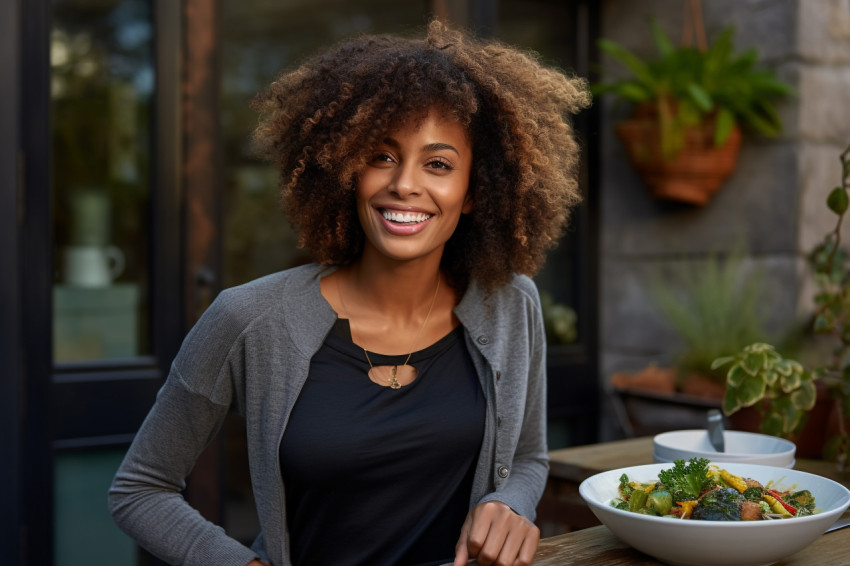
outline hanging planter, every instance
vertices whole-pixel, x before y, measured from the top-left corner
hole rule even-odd
[[[733,28],[726,28],[711,46],[707,44],[698,0],[692,0],[686,7],[683,46],[676,48],[657,24],[653,22],[652,31],[659,54],[657,59],[646,61],[613,41],[603,39],[599,41],[600,49],[628,68],[634,76],[622,80],[592,85],[594,95],[613,94],[620,100],[634,105],[635,110],[630,118],[617,125],[616,131],[625,146],[631,163],[648,186],[653,197],[704,206],[734,170],[741,143],[741,126],[747,126],[769,138],[781,133],[782,124],[773,104],[773,100],[791,93],[791,88],[777,79],[771,71],[755,69],[757,55],[753,48],[739,55],[733,54]],[[697,46],[690,46],[689,32],[696,30]]]
[[[733,125],[725,141],[719,145],[715,143],[715,125],[712,119],[686,129],[683,135],[681,148],[670,158],[664,155],[659,122],[654,114],[639,110],[631,118],[616,125],[616,132],[626,150],[630,163],[647,186],[651,195],[657,199],[675,201],[700,206],[705,205],[735,169],[740,149],[742,136],[739,126]]]

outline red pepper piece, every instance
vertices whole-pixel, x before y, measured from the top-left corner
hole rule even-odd
[[[792,515],[796,515],[799,510],[788,503],[783,500],[781,495],[777,491],[770,489],[765,490],[773,497]]]

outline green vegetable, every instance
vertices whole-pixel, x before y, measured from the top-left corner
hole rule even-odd
[[[743,493],[744,498],[749,501],[759,502],[761,499],[763,491],[761,487],[752,487],[746,489]]]
[[[646,505],[647,507],[660,515],[667,515],[672,507],[672,496],[668,491],[660,490],[651,492],[648,496]]]
[[[659,482],[669,489],[675,501],[696,500],[703,491],[714,483],[713,477],[709,473],[709,460],[704,458],[691,458],[686,465],[684,460],[675,460],[672,469],[659,471]]]
[[[619,486],[619,490],[620,494],[624,499],[628,499],[632,492],[633,488],[630,484],[628,476],[626,474],[622,474],[619,479],[620,482]]]
[[[616,499],[611,502],[611,506],[617,509],[628,511],[630,510],[628,501],[620,500],[621,499]]]
[[[637,512],[645,507],[648,497],[645,491],[639,490],[634,490],[631,495],[629,499],[629,509],[633,512]]]

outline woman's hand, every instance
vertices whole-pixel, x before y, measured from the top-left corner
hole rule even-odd
[[[255,559],[256,560],[253,560],[245,566],[269,566],[264,563],[260,561]]]
[[[531,564],[538,545],[540,533],[536,525],[524,517],[516,513],[505,504],[497,501],[490,501],[478,505],[470,511],[463,525],[457,545],[454,566],[464,566],[470,558],[475,558],[483,566],[527,566]]]

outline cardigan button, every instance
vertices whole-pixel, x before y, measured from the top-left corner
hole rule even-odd
[[[499,371],[497,371],[496,374],[496,379],[497,381],[500,380],[501,376],[501,372]]]
[[[498,468],[497,473],[499,477],[503,479],[508,477],[509,473],[509,468],[503,465]]]
[[[500,428],[502,423],[502,421],[501,417],[498,417],[496,423],[497,428]]]
[[[486,345],[490,343],[490,338],[486,335],[482,335],[477,338],[478,343],[482,345]]]

